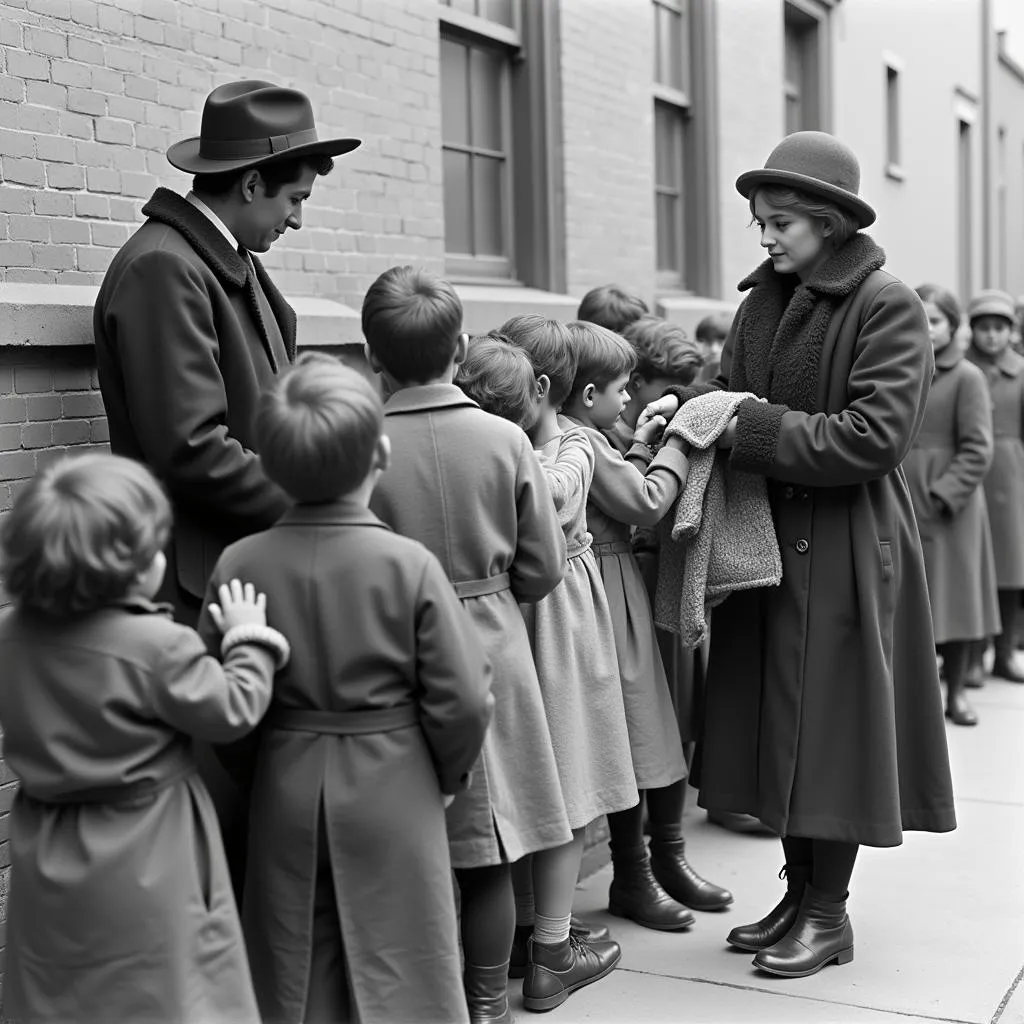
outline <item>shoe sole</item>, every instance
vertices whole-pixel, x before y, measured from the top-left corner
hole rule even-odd
[[[739,942],[729,938],[725,939],[729,945],[737,949],[749,952],[757,952],[770,947],[767,945],[757,945],[743,942]]]
[[[531,1012],[546,1012],[556,1008],[564,1003],[572,993],[604,978],[618,965],[621,959],[621,951],[613,962],[606,967],[601,973],[582,980],[564,989],[557,994],[543,998],[523,997],[523,1004],[525,1009]]]
[[[677,924],[659,923],[652,920],[645,920],[624,911],[609,904],[608,913],[613,916],[633,921],[638,924],[649,929],[668,932],[686,931],[694,925],[693,921]]]
[[[735,901],[731,898],[726,901],[718,903],[701,905],[677,899],[672,897],[677,902],[691,910],[699,912],[718,912],[727,909]]]
[[[770,968],[758,963],[755,957],[753,964],[758,970],[775,976],[791,978],[800,978],[812,976],[830,964],[843,965],[853,961],[854,957],[854,950],[852,946],[835,954],[809,970],[798,972],[791,972]]]

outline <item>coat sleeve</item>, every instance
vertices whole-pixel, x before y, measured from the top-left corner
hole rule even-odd
[[[619,522],[634,526],[652,526],[661,520],[671,507],[687,477],[688,461],[681,451],[663,447],[643,471],[632,458],[624,458],[598,431],[589,431],[595,458],[595,470],[589,498],[605,514]]]
[[[585,432],[580,429],[572,429],[564,433],[560,439],[556,459],[544,463],[545,474],[561,523],[572,523],[580,507],[585,504],[594,471],[594,456],[591,444]]]
[[[981,373],[964,374],[956,393],[956,417],[957,451],[946,469],[930,486],[930,493],[944,503],[953,515],[960,513],[973,493],[982,482],[991,464],[994,452],[991,401],[987,385]]]
[[[163,649],[154,675],[152,700],[156,713],[161,719],[182,732],[204,741],[216,743],[231,741],[247,734],[257,725],[269,706],[275,669],[275,658],[272,652],[256,644],[240,644],[230,650],[223,664],[207,652],[206,645],[196,632],[183,626],[177,628]]]
[[[509,572],[513,594],[519,602],[538,602],[555,588],[564,576],[567,552],[564,536],[544,472],[524,433],[516,467],[516,495],[517,529],[516,551]]]
[[[921,422],[935,366],[923,307],[913,292],[899,281],[890,281],[870,300],[857,338],[847,386],[848,404],[841,412],[810,414],[750,399],[739,405],[736,438],[729,464],[732,469],[760,474],[782,481],[813,487],[853,485],[880,478],[897,468],[911,448]]]
[[[167,487],[173,499],[203,511],[246,534],[270,526],[290,504],[283,492],[264,475],[258,456],[228,433],[226,392],[219,364],[220,352],[211,299],[201,273],[184,258],[162,249],[137,255],[117,285],[102,315],[104,332],[116,338],[128,410],[146,461]]]
[[[494,699],[491,693],[491,667],[482,645],[475,625],[456,596],[440,564],[431,554],[426,560],[416,600],[416,660],[420,694],[420,724],[435,764],[442,792],[449,796],[467,787],[470,771],[478,757],[494,709]]]

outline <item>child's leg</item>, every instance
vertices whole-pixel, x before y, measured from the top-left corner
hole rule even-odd
[[[484,867],[455,869],[461,897],[461,931],[465,964],[465,983],[467,1002],[472,1024],[511,1024],[507,993],[509,961],[515,925],[515,903],[510,866],[503,864]]]
[[[694,919],[688,910],[665,892],[652,873],[643,831],[644,791],[636,807],[607,815],[613,866],[613,878],[609,893],[609,910],[613,915],[631,919],[644,926],[657,930],[680,930],[691,926]]]
[[[574,830],[572,843],[533,854],[533,869],[536,912],[532,946],[523,988],[524,1007],[534,1011],[550,1010],[564,1002],[571,993],[606,976],[621,959],[621,949],[616,942],[584,939],[570,933],[572,901],[582,858],[585,829]]]
[[[992,670],[992,675],[1015,682],[1024,682],[1024,677],[1016,669],[1013,662],[1013,656],[1016,646],[1016,640],[1020,589],[1000,589],[997,594],[1002,625],[1002,633],[995,638],[995,659]]]
[[[693,909],[706,911],[723,909],[734,901],[731,893],[699,876],[686,859],[682,820],[685,800],[686,779],[663,787],[646,791],[650,829],[651,866],[655,877],[664,890],[676,901]]]
[[[532,932],[535,919],[535,903],[533,865],[533,855],[527,855],[512,865],[511,869],[515,903],[515,923],[517,928],[529,927]]]
[[[958,725],[975,725],[979,719],[967,700],[965,692],[965,683],[973,642],[969,641],[958,641],[939,645],[939,650],[942,656],[947,690],[947,700],[946,717]]]

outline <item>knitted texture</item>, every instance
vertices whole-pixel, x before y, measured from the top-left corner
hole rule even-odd
[[[735,590],[778,585],[782,577],[782,564],[764,477],[728,469],[728,452],[717,449],[717,442],[741,404],[756,397],[746,392],[711,391],[694,398],[681,407],[666,429],[666,436],[678,436],[690,444],[689,475],[673,512],[660,523],[660,558],[655,603],[655,625],[678,635],[686,647],[696,647],[706,639],[708,612]]]
[[[241,644],[256,644],[270,650],[275,655],[276,667],[279,670],[287,664],[290,658],[290,644],[283,634],[269,626],[254,623],[236,625],[227,630],[222,639],[221,648],[222,657],[227,657],[231,649]]]

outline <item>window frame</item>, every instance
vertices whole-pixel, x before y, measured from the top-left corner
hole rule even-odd
[[[783,132],[789,134],[786,113],[786,104],[794,84],[804,104],[802,123],[796,130],[812,130],[831,131],[833,98],[831,69],[832,63],[831,20],[830,15],[838,0],[783,0],[783,52],[785,57],[787,30],[791,24],[799,28],[803,52],[801,63],[801,82],[790,84],[784,58],[783,83]]]
[[[906,176],[902,163],[902,144],[903,62],[893,54],[885,53],[882,58],[885,71],[885,107],[886,153],[885,175],[898,182],[904,181]]]

